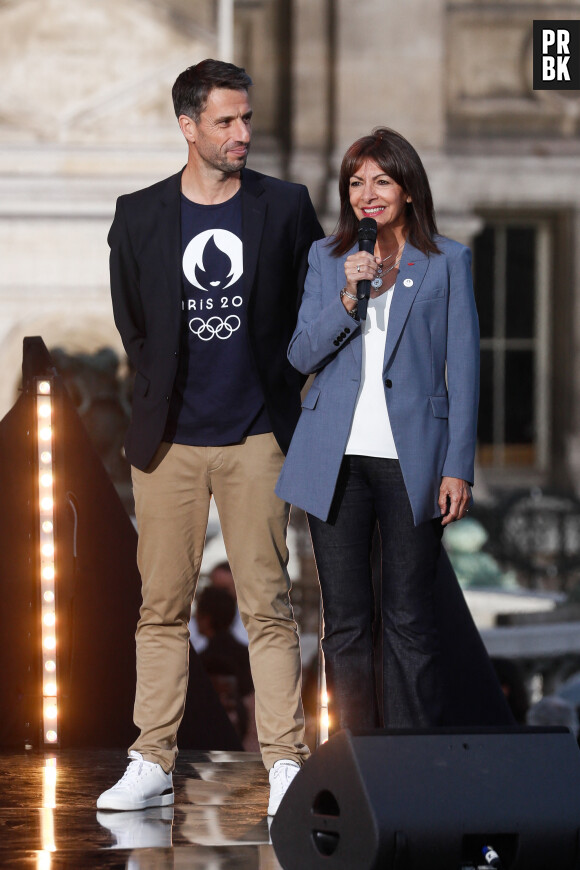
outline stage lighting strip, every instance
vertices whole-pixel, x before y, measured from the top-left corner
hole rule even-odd
[[[58,741],[57,674],[57,660],[56,649],[57,645],[55,565],[54,506],[53,477],[52,380],[39,378],[36,382],[36,409],[38,466],[38,503],[40,555],[41,621],[42,656],[43,734],[44,743],[55,745]]]
[[[57,763],[57,759],[53,756],[45,758],[45,765],[43,769],[43,795],[40,820],[41,851],[37,852],[37,870],[51,870],[52,860],[52,853],[56,851],[54,816],[56,805]]]
[[[325,672],[323,667],[320,691],[320,707],[318,731],[318,746],[328,741],[329,737],[330,718],[329,713],[329,702],[326,684]]]

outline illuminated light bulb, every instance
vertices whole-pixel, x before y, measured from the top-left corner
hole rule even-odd
[[[53,580],[55,576],[54,566],[50,565],[46,565],[41,571],[42,579],[47,580]]]
[[[57,704],[51,701],[48,701],[45,706],[44,714],[47,719],[53,720],[57,718]]]
[[[55,614],[54,612],[48,612],[50,613],[46,613],[43,617],[43,623],[47,626],[54,626],[56,621]]]
[[[49,464],[50,463],[52,459],[52,455],[50,451],[42,451],[41,455],[40,456],[41,462],[45,464]]]
[[[44,688],[44,696],[55,697],[57,693],[57,689],[56,682],[47,682]]]
[[[50,426],[44,426],[39,429],[39,439],[42,441],[50,441],[52,434],[52,430]]]
[[[43,593],[43,598],[45,602],[50,603],[54,602],[55,598],[54,592],[50,590],[48,590]]]
[[[328,701],[329,697],[326,689],[322,689],[321,694],[321,704],[324,708],[328,706]]]
[[[51,673],[55,671],[56,669],[56,664],[54,660],[47,660],[45,663],[45,669],[46,671]]]
[[[52,510],[53,506],[53,498],[46,496],[41,499],[40,502],[41,509],[44,511],[48,511]]]
[[[38,409],[38,416],[42,418],[46,418],[50,417],[51,413],[51,407],[49,403],[39,404]]]
[[[38,389],[39,393],[44,394],[49,394],[51,391],[51,387],[50,382],[46,381],[40,381],[38,385]]]
[[[46,637],[43,641],[43,645],[45,649],[51,650],[55,649],[56,645],[56,638],[51,635]]]
[[[43,472],[40,476],[40,482],[41,486],[46,487],[51,487],[53,482],[53,478],[51,472]]]
[[[44,544],[41,548],[41,552],[43,556],[48,557],[50,557],[54,555],[54,545],[49,543],[48,544]]]
[[[50,521],[46,520],[42,522],[42,531],[48,534],[52,532],[53,530],[53,523]]]
[[[57,732],[53,730],[48,730],[45,735],[47,743],[48,742],[56,742],[57,738]]]

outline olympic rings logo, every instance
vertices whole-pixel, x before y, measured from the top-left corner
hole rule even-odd
[[[218,316],[212,316],[206,321],[199,317],[195,317],[189,321],[189,327],[193,334],[204,341],[209,341],[215,336],[219,339],[224,340],[228,339],[241,325],[240,317],[232,314],[224,319]]]

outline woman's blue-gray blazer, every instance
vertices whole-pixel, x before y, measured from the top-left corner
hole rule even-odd
[[[436,243],[442,253],[425,255],[408,243],[404,247],[389,314],[383,370],[386,401],[396,448],[416,524],[440,516],[438,497],[442,475],[473,482],[479,388],[479,328],[472,283],[470,249],[456,242],[437,235]],[[352,421],[361,377],[362,339],[359,323],[346,312],[338,293],[345,283],[344,261],[356,248],[337,258],[331,255],[328,238],[314,243],[309,253],[309,269],[296,329],[287,354],[292,365],[304,374],[318,373],[302,403],[302,412],[275,491],[281,498],[326,521],[328,516]]]

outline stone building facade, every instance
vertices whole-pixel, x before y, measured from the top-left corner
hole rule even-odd
[[[482,394],[479,459],[481,489],[534,484],[580,489],[580,197],[580,93],[532,90],[532,20],[579,18],[580,0],[408,0],[403,4],[386,0],[238,0],[234,4],[234,59],[254,76],[255,137],[250,166],[307,183],[326,229],[331,232],[337,213],[337,173],[343,151],[354,139],[382,123],[408,136],[422,156],[431,179],[440,230],[472,246],[482,332]],[[217,0],[102,0],[96,5],[69,0],[0,0],[0,416],[10,408],[18,387],[22,336],[41,335],[49,347],[59,346],[69,353],[91,353],[105,346],[122,351],[110,315],[106,236],[117,196],[179,170],[187,154],[169,103],[171,83],[182,68],[217,53]]]

